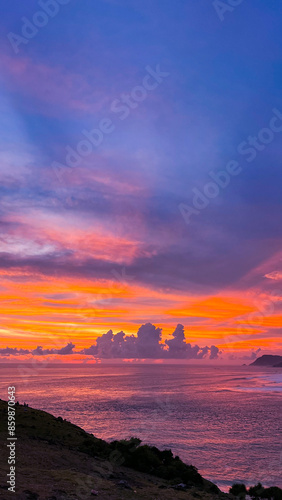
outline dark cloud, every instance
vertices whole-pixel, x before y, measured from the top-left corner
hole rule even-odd
[[[106,358],[141,359],[145,358],[158,359],[202,359],[207,358],[212,359],[216,359],[220,353],[218,347],[214,346],[206,346],[202,348],[197,345],[193,346],[185,341],[184,329],[183,325],[178,324],[170,339],[162,343],[162,330],[149,323],[140,326],[136,336],[127,336],[121,331],[115,334],[110,330],[97,339],[96,343],[89,347],[80,351],[81,354],[90,355],[97,357]]]
[[[162,347],[160,344],[162,330],[149,323],[146,324],[141,326],[138,331],[137,334],[136,344],[138,357],[145,358],[157,358],[162,357],[163,352]]]
[[[219,348],[216,346],[212,345],[210,348],[210,359],[216,359],[220,353]]]
[[[75,347],[75,345],[70,342],[64,347],[58,350],[57,350],[56,354],[61,355],[65,355],[74,354],[73,350]]]
[[[30,354],[34,356],[59,355],[66,355],[81,354],[106,359],[149,359],[217,359],[220,353],[218,347],[214,346],[206,346],[202,348],[197,345],[193,346],[185,341],[184,329],[183,325],[178,324],[170,339],[162,343],[162,329],[155,326],[150,323],[146,323],[140,327],[136,336],[132,335],[126,336],[123,330],[115,334],[111,330],[96,339],[96,343],[79,351],[74,351],[75,345],[71,342],[60,349],[45,349],[41,346],[37,346],[36,349],[30,351],[16,348],[10,348],[0,349],[0,355],[7,356],[21,354]]]
[[[30,352],[29,350],[14,348],[7,347],[5,348],[0,349],[0,356],[21,355],[29,354]]]
[[[242,358],[243,360],[252,361],[256,360],[258,356],[258,355],[262,350],[263,349],[259,348],[256,350],[251,352],[250,355],[247,355]]]
[[[204,358],[213,359],[217,359],[220,353],[221,353],[218,347],[213,345],[209,347],[208,346],[200,347],[197,345],[192,346],[190,343],[186,343],[184,336],[182,339],[182,325],[178,325],[174,333],[173,334],[174,338],[170,340],[166,341],[166,343],[169,347],[168,353],[170,358],[193,359],[206,359]]]
[[[254,242],[249,238],[241,240],[240,247],[240,254],[245,258],[238,258],[238,243],[241,239],[236,233],[230,234],[226,228],[224,234],[219,231],[210,229],[210,235],[203,229],[201,237],[190,228],[189,239],[185,236],[175,244],[166,244],[161,248],[155,248],[152,255],[149,245],[147,256],[142,252],[137,253],[131,263],[126,264],[126,274],[134,277],[134,282],[157,289],[165,291],[172,290],[184,291],[188,293],[201,294],[214,293],[224,287],[231,285],[236,288],[237,284],[252,269],[258,266],[274,252],[279,250],[280,242],[273,242],[271,249],[267,241],[256,241],[256,256],[253,252]],[[37,255],[23,256],[1,252],[0,268],[28,270],[32,274],[36,274],[48,276],[65,276],[113,280],[113,269],[121,275],[125,264],[103,259],[81,256],[77,251],[62,248],[44,255]],[[246,282],[245,287],[249,288],[253,283]],[[219,217],[219,222],[222,227],[224,223]],[[31,278],[23,277],[23,281],[27,281]],[[54,299],[58,299],[55,294]]]
[[[70,342],[64,347],[60,349],[43,349],[42,346],[39,346],[35,349],[30,352],[31,354],[35,356],[50,355],[67,355],[74,354],[73,350],[76,346]]]
[[[15,73],[13,59],[5,55],[3,62],[9,90],[4,100],[15,123],[18,115],[28,137],[26,148],[29,152],[32,144],[36,145],[29,161],[21,160],[25,165],[24,175],[11,165],[1,183],[1,194],[6,198],[2,210],[14,211],[14,221],[33,207],[46,214],[59,214],[83,220],[87,217],[96,225],[98,220],[103,225],[114,220],[116,227],[123,226],[130,235],[140,232],[140,240],[155,245],[153,257],[137,256],[128,270],[138,281],[154,287],[164,287],[184,290],[204,286],[215,288],[232,284],[281,247],[280,198],[282,179],[280,164],[280,134],[275,135],[272,143],[262,149],[251,166],[238,154],[237,146],[249,136],[257,133],[259,127],[268,126],[273,106],[281,107],[280,89],[275,79],[266,78],[278,52],[273,39],[251,37],[248,30],[242,30],[240,42],[231,31],[226,36],[229,58],[219,58],[210,65],[211,54],[217,53],[221,38],[221,33],[206,33],[207,42],[203,47],[200,29],[194,30],[194,25],[202,26],[201,8],[199,3],[192,16],[193,30],[185,29],[183,43],[190,48],[192,40],[197,49],[191,56],[190,64],[185,68],[179,55],[179,39],[177,35],[170,38],[174,73],[158,89],[154,98],[137,107],[125,127],[118,128],[93,155],[83,158],[81,166],[69,171],[62,186],[50,166],[53,160],[64,161],[67,143],[75,148],[81,136],[80,130],[94,128],[93,117],[99,111],[100,116],[107,115],[111,101],[127,88],[132,88],[140,81],[130,62],[139,41],[132,38],[123,48],[125,55],[122,68],[113,55],[114,51],[108,50],[93,63],[93,53],[84,45],[83,55],[69,42],[59,54],[55,49],[56,38],[51,41],[48,49],[41,47],[46,73],[41,74],[41,67],[28,58],[19,70]],[[114,263],[80,259],[76,255],[62,254],[33,259],[2,258],[2,266],[27,266],[47,274],[59,273],[108,278]],[[210,181],[209,170],[221,171],[232,158],[240,160],[242,171],[199,215],[193,217],[191,225],[187,226],[178,210],[179,202],[191,205],[195,186],[202,192],[206,183]],[[261,18],[268,19],[275,34],[280,39],[280,26],[276,23],[277,15],[266,8],[267,16],[262,16],[259,10],[254,14],[253,32],[261,32]],[[169,27],[172,15],[180,26],[187,22],[187,12],[180,9],[167,10],[164,6],[163,22]],[[100,107],[93,109],[93,93],[87,82],[92,81],[105,90],[99,94]],[[22,143],[7,126],[2,134],[7,145]],[[214,73],[225,76],[218,78],[215,86],[197,85],[194,79],[197,74],[200,80],[214,81]],[[161,8],[157,4],[146,15],[152,24],[158,16]],[[80,77],[64,66],[70,55]],[[238,57],[251,70],[233,72],[238,63]],[[82,28],[91,34],[92,26],[87,23],[93,16],[81,12],[87,22]],[[128,179],[131,186],[140,184],[141,190],[120,189]],[[15,222],[2,221],[3,230],[16,229]],[[265,57],[257,60],[258,42]],[[166,30],[162,25],[157,28],[160,39]],[[210,9],[211,23],[216,22],[214,11]],[[117,25],[126,21],[113,16]],[[105,34],[110,27],[105,23]],[[263,103],[260,95],[264,88]],[[53,89],[46,93],[46,86]],[[207,63],[199,66],[204,59]],[[64,264],[59,261],[64,256]]]
[[[97,344],[93,345],[88,348],[84,348],[81,352],[81,354],[88,355],[96,356],[98,352],[97,345],[95,345]]]

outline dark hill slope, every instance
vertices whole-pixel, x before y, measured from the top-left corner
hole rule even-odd
[[[153,447],[140,446],[140,440],[118,441],[110,444],[97,438],[71,423],[42,411],[16,405],[16,458],[16,494],[7,491],[8,454],[7,443],[7,402],[0,400],[0,439],[1,443],[0,466],[0,499],[16,498],[14,500],[57,500],[92,499],[91,490],[99,490],[98,498],[102,500],[142,499],[151,500],[160,499],[165,500],[180,499],[193,500],[197,498],[209,500],[229,497],[220,492],[216,486],[202,478],[195,468],[184,464],[178,457],[174,457],[169,450],[162,452]],[[181,482],[188,486],[184,492],[173,487]]]

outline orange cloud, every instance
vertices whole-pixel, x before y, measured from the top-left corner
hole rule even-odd
[[[191,303],[179,309],[175,309],[167,311],[167,314],[179,317],[199,317],[212,319],[218,321],[226,320],[247,314],[248,313],[255,311],[255,307],[242,302],[235,299],[217,296],[218,297],[209,297],[203,300],[192,301]]]

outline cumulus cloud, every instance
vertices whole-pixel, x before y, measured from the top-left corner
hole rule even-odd
[[[127,336],[121,331],[115,334],[110,330],[97,339],[96,343],[91,346],[80,351],[81,354],[104,358],[143,359],[143,358],[162,359],[204,359],[202,358],[216,359],[220,353],[218,347],[214,346],[209,347],[207,346],[201,348],[197,345],[193,346],[186,342],[183,325],[178,324],[170,339],[162,343],[162,330],[149,323],[140,326],[136,336]]]
[[[186,357],[188,348],[188,345],[191,349],[191,345],[186,343],[185,340],[184,328],[182,324],[178,324],[172,335],[173,338],[165,341],[165,343],[168,347],[168,353],[172,355],[177,358],[180,357]],[[198,351],[198,346],[194,346],[197,348],[194,351],[196,355]]]
[[[38,346],[32,351],[13,348],[0,349],[0,354],[5,356],[21,354],[30,354],[34,356],[59,355],[72,355],[77,354],[90,356],[107,359],[113,358],[128,359],[142,359],[146,358],[157,359],[217,359],[220,353],[219,348],[213,345],[211,346],[200,347],[197,345],[192,346],[190,343],[186,342],[183,324],[178,324],[170,339],[162,343],[162,329],[150,323],[146,323],[138,329],[137,335],[127,335],[122,331],[115,334],[110,330],[96,339],[96,343],[79,351],[75,351],[75,345],[71,342],[60,349],[49,349]]]
[[[37,346],[37,348],[31,351],[31,354],[35,356],[50,355],[58,354],[59,355],[67,355],[74,354],[73,350],[76,346],[70,342],[64,347],[60,349],[43,349],[42,346]]]
[[[137,334],[136,344],[138,357],[145,358],[159,358],[163,352],[162,346],[160,345],[162,330],[149,323],[141,326],[138,331]]]
[[[165,341],[165,343],[168,347],[168,357],[171,358],[196,359],[202,359],[209,356],[209,359],[216,359],[220,353],[219,349],[215,346],[210,347],[206,346],[202,348],[197,345],[193,346],[189,343],[186,343],[183,324],[178,324],[172,335],[173,338]]]
[[[75,347],[75,345],[70,342],[64,347],[56,351],[56,354],[63,355],[67,355],[74,354],[73,350]]]
[[[255,361],[257,358],[259,353],[262,351],[261,348],[259,348],[256,350],[251,352],[250,355],[247,355],[242,358],[243,359],[249,361],[249,360],[251,361]]]
[[[97,346],[95,343],[93,346],[92,344],[89,348],[85,348],[81,351],[80,352],[81,354],[88,355],[96,356],[98,351]]]
[[[0,356],[21,355],[29,354],[30,352],[29,350],[14,348],[7,347],[5,348],[1,348],[0,351]]]
[[[111,329],[107,333],[98,338],[97,337],[96,345],[97,343],[97,348],[98,356],[104,358],[112,357],[111,355],[113,340],[114,335]]]
[[[220,353],[220,351],[218,347],[213,345],[210,348],[210,359],[216,359]]]

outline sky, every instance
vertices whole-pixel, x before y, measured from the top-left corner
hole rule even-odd
[[[253,359],[260,353],[282,354],[282,260],[281,191],[282,99],[281,92],[282,6],[276,0],[176,0],[99,0],[83,3],[78,0],[27,0],[21,3],[11,0],[1,12],[0,137],[1,199],[0,275],[0,355],[3,360],[22,359],[44,355],[60,359],[112,358]]]

